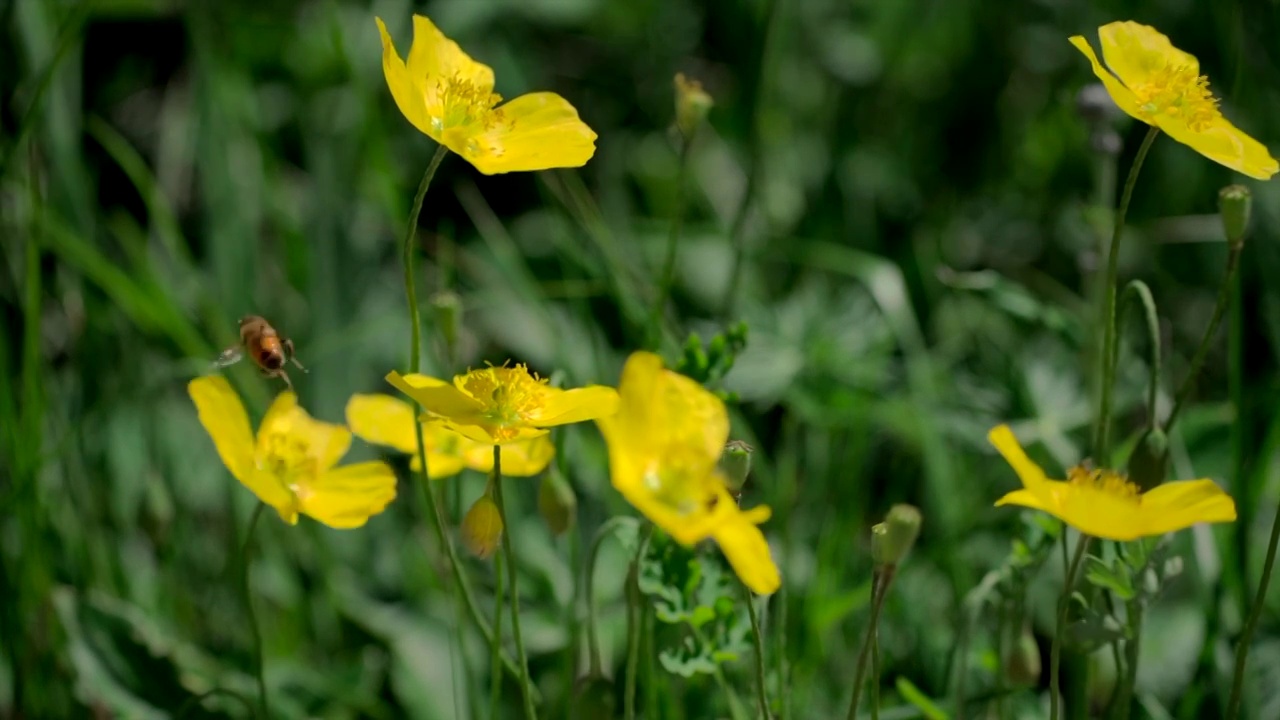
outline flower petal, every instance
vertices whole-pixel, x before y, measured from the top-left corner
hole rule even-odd
[[[1234,522],[1237,518],[1234,500],[1214,482],[1208,479],[1164,483],[1142,495],[1142,508],[1146,521],[1145,525],[1146,535],[1157,535],[1182,529],[1198,523]]]
[[[345,412],[347,423],[354,434],[369,443],[388,446],[404,453],[415,453],[417,444],[414,428],[415,418],[414,408],[409,403],[385,394],[354,394],[348,401]]]
[[[382,60],[384,75],[389,89],[400,111],[409,122],[420,131],[439,142],[440,136],[433,127],[426,103],[426,76],[422,74],[414,75],[409,72],[404,62],[398,54],[381,18],[375,18],[381,38],[383,51]]]
[[[450,143],[450,148],[461,147],[462,155],[484,174],[491,174],[559,168],[582,167],[594,154],[597,134],[579,118],[577,110],[564,98],[552,92],[538,92],[522,95],[496,109],[501,115],[499,122],[489,131]]]
[[[602,386],[589,386],[581,388],[563,390],[556,388],[548,388],[543,407],[532,420],[533,424],[542,427],[554,426],[585,421],[614,414],[618,411],[619,400],[617,391],[613,388]]]
[[[771,556],[768,544],[758,527],[744,518],[740,518],[724,523],[715,531],[714,538],[738,576],[751,591],[760,595],[768,595],[778,590],[781,582],[779,571]]]
[[[722,400],[693,379],[665,369],[660,376],[659,400],[657,416],[658,432],[664,435],[663,445],[668,447],[685,445],[692,441],[696,442],[704,458],[710,463],[715,463],[722,454],[729,435],[730,425],[727,411]]]
[[[653,417],[653,397],[663,369],[662,359],[654,353],[641,351],[630,354],[623,368],[618,389],[619,397],[618,412],[613,415],[603,415],[595,419],[609,446],[611,458],[615,448],[640,448],[656,446],[657,442],[654,433],[659,428]]]
[[[1132,91],[1130,90],[1100,64],[1093,50],[1083,36],[1074,36],[1068,39],[1090,62],[1094,73],[1103,84],[1111,98],[1123,112],[1140,121],[1149,124],[1148,120],[1139,110],[1137,100]]]
[[[197,409],[199,419],[212,440],[224,464],[234,477],[244,483],[249,476],[253,466],[254,440],[248,416],[241,400],[224,376],[197,377],[188,384],[189,394]]]
[[[470,440],[489,446],[520,442],[546,435],[550,432],[546,429],[527,426],[522,426],[505,428],[502,437],[497,437],[495,433],[496,427],[488,424],[465,424],[446,419],[438,419],[442,426]]]
[[[555,449],[549,435],[542,435],[530,439],[500,445],[502,475],[508,477],[531,477],[540,473],[549,465],[555,454]],[[460,440],[460,449],[466,466],[473,470],[488,473],[493,470],[493,446],[473,441],[464,437]]]
[[[1178,118],[1156,115],[1155,123],[1173,139],[1191,148],[1207,158],[1252,178],[1266,180],[1272,177],[1280,168],[1265,146],[1236,127],[1223,117],[1219,117],[1208,129],[1196,133]]]
[[[302,512],[333,528],[352,528],[364,525],[370,516],[380,513],[396,496],[396,479],[393,471],[386,463],[374,461],[347,465],[321,474],[305,487],[299,489],[299,493]]]
[[[1001,454],[1015,471],[1026,488],[1034,491],[1036,487],[1049,481],[1043,470],[1028,457],[1008,425],[1002,424],[992,429],[988,434],[988,440]]]
[[[1199,65],[1195,57],[1173,46],[1167,37],[1152,27],[1131,21],[1120,21],[1101,26],[1098,30],[1102,54],[1108,68],[1129,88],[1137,87],[1150,81],[1152,75],[1167,68],[1185,67],[1190,69],[1192,75],[1199,75]]]
[[[393,371],[384,378],[392,385],[419,403],[431,414],[456,421],[469,421],[473,424],[480,421],[484,406],[449,383],[414,385],[397,372]]]

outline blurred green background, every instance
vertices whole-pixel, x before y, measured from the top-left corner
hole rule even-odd
[[[1155,25],[1200,60],[1231,119],[1273,149],[1280,146],[1280,10],[1274,2],[981,2],[977,0],[446,0],[8,1],[0,4],[0,327],[0,717],[163,717],[214,686],[253,694],[251,637],[236,591],[238,543],[255,500],[226,473],[196,419],[184,385],[233,340],[238,316],[262,313],[295,342],[310,375],[292,374],[304,406],[335,422],[351,392],[389,391],[381,376],[404,363],[409,339],[398,247],[413,190],[435,146],[398,114],[382,78],[375,14],[407,52],[413,11],[427,14],[475,58],[493,66],[503,96],[544,89],[564,94],[599,135],[597,156],[583,170],[487,177],[450,155],[436,177],[421,218],[420,297],[450,287],[465,303],[461,366],[515,359],[570,383],[615,382],[624,357],[640,343],[677,189],[671,77],[679,70],[703,81],[717,103],[693,148],[667,358],[691,330],[705,338],[743,319],[750,341],[723,386],[738,394],[733,435],[756,446],[756,471],[743,502],[776,508],[766,530],[787,587],[767,605],[771,693],[786,684],[795,718],[842,715],[869,599],[868,531],[894,501],[919,504],[926,526],[890,597],[883,633],[885,718],[925,717],[917,692],[954,714],[959,668],[976,717],[1000,683],[990,617],[980,617],[956,663],[963,598],[1027,530],[1019,512],[990,505],[1017,480],[985,444],[987,428],[1006,420],[1054,471],[1085,453],[1092,403],[1086,372],[1096,320],[1090,284],[1115,191],[1145,129],[1123,118],[1091,123],[1078,113],[1076,93],[1092,76],[1066,38],[1127,17]],[[483,718],[487,657],[449,597],[419,492],[402,479],[399,500],[357,532],[265,521],[251,575],[279,717]],[[1189,568],[1149,613],[1138,696],[1153,718],[1216,718],[1226,694],[1233,643],[1256,581],[1277,497],[1276,345],[1280,344],[1280,189],[1251,181],[1256,209],[1236,307],[1173,443],[1173,475],[1222,481],[1240,504],[1237,525],[1182,533],[1174,544]],[[1226,252],[1215,210],[1217,189],[1240,178],[1165,138],[1157,141],[1136,192],[1120,271],[1150,283],[1161,310],[1164,409],[1209,318]],[[579,561],[601,520],[629,510],[609,485],[598,432],[586,425],[566,430],[559,467],[579,494],[579,526],[554,539],[534,511],[535,481],[514,488],[526,634],[547,717],[566,717],[582,662]],[[1264,614],[1246,686],[1248,718],[1280,718],[1280,596]],[[624,550],[606,543],[597,582],[607,675],[622,677]],[[1131,443],[1144,418],[1145,342],[1137,323],[1124,323],[1119,436]],[[663,682],[670,698],[645,717],[713,718],[725,708],[706,675]],[[1061,566],[1054,560],[1031,583],[1029,611],[1044,663]],[[257,416],[280,386],[242,365],[227,371]],[[451,481],[445,495],[454,518],[483,488],[480,476]],[[737,302],[726,303],[738,209],[745,260]],[[223,697],[192,708],[191,717],[244,717],[245,709]],[[748,656],[725,666],[731,683],[750,698]],[[1110,671],[1103,652],[1087,692],[1104,699]],[[1013,694],[1016,717],[1038,717],[1035,691]],[[489,604],[490,567],[468,560],[483,603]],[[427,369],[448,375],[444,352],[429,335]]]

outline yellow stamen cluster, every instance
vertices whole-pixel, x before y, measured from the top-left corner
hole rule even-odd
[[[521,364],[514,367],[490,367],[483,370],[471,371],[462,380],[461,389],[473,398],[486,406],[484,414],[487,420],[496,425],[495,436],[505,439],[517,436],[517,431],[506,426],[516,425],[543,408],[547,380],[529,373],[525,365]]]
[[[299,475],[314,474],[318,471],[316,459],[311,451],[310,443],[303,438],[283,432],[268,432],[260,439],[261,449],[256,459],[257,467],[281,479]]]
[[[434,129],[438,132],[451,128],[480,126],[487,130],[498,124],[502,119],[502,111],[494,108],[503,99],[500,95],[480,88],[456,75],[447,79],[434,79],[434,92],[441,115],[432,114],[431,121]]]
[[[1089,468],[1080,466],[1069,469],[1066,482],[1082,488],[1091,488],[1116,498],[1131,501],[1136,504],[1140,502],[1141,490],[1125,476],[1110,470]]]
[[[1132,88],[1140,109],[1153,118],[1159,114],[1180,118],[1193,131],[1202,132],[1221,116],[1218,106],[1218,101],[1211,92],[1207,76],[1197,75],[1195,70],[1188,66],[1171,66],[1155,71],[1145,83]]]

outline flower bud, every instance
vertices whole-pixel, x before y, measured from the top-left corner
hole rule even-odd
[[[461,298],[454,292],[446,290],[431,295],[431,303],[435,321],[447,349],[452,353],[456,350],[463,309]]]
[[[872,527],[872,554],[874,562],[880,566],[893,566],[899,564],[911,549],[919,534],[922,518],[918,509],[911,505],[897,504],[890,509],[885,521]]]
[[[706,117],[714,103],[712,98],[702,87],[701,83],[695,80],[690,80],[682,73],[676,73],[674,80],[676,99],[676,125],[686,142],[691,139],[701,123]]]
[[[539,513],[553,535],[558,536],[574,525],[576,518],[577,503],[573,488],[553,465],[548,473],[544,474],[539,487],[537,502]]]
[[[1231,185],[1222,189],[1219,194],[1219,207],[1227,242],[1233,246],[1239,246],[1244,240],[1251,214],[1251,194],[1247,187],[1240,185]]]
[[[575,685],[571,716],[571,720],[612,720],[616,715],[616,694],[612,682],[604,676],[594,674],[579,679]]]
[[[725,478],[727,487],[732,494],[739,494],[750,473],[752,447],[743,441],[734,440],[727,443],[719,461],[719,467]]]
[[[1038,683],[1042,669],[1042,664],[1040,651],[1029,628],[1024,627],[1012,647],[1007,648],[1003,663],[1003,668],[1006,678],[1013,684],[1019,686],[1029,686]]]
[[[498,547],[504,528],[497,506],[487,491],[471,507],[463,518],[460,529],[462,544],[476,557],[483,559],[491,557]]]
[[[1160,485],[1166,479],[1168,460],[1168,438],[1160,428],[1153,428],[1144,433],[1135,446],[1129,459],[1128,467],[1129,479],[1144,492]]]

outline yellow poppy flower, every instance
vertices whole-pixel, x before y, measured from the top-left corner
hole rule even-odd
[[[357,395],[351,397],[346,408],[347,423],[355,435],[370,443],[388,446],[412,456],[411,465],[414,470],[420,469],[413,426],[415,420],[413,405],[400,399],[381,394]],[[491,472],[493,463],[492,444],[480,443],[448,429],[438,422],[423,423],[424,442],[427,453],[429,478],[439,479],[455,475],[465,467],[481,472]],[[529,477],[541,473],[554,457],[554,446],[546,434],[523,441],[500,446],[503,475],[511,477]],[[409,375],[405,379],[411,383],[426,381],[425,376]]]
[[[715,539],[742,581],[757,594],[770,594],[779,588],[780,576],[763,535],[756,526],[770,518],[770,508],[762,506],[742,512],[727,489],[717,462],[728,438],[730,422],[722,401],[693,380],[665,369],[658,355],[638,351],[627,360],[622,373],[618,413],[596,419],[608,447],[612,484],[634,507],[686,547],[705,539]]]
[[[382,511],[396,497],[395,474],[386,463],[374,461],[335,467],[350,447],[351,433],[346,427],[315,420],[298,405],[294,393],[286,391],[277,396],[264,417],[255,440],[245,408],[225,377],[210,375],[190,381],[188,389],[201,421],[228,470],[263,502],[273,507],[284,521],[295,525],[301,512],[333,528],[352,528],[364,525],[369,517]]]
[[[1123,476],[1111,470],[1076,467],[1069,470],[1067,481],[1049,480],[1044,471],[1029,458],[1007,425],[1000,425],[989,432],[988,439],[1011,465],[1023,483],[1023,488],[1009,493],[996,502],[997,506],[1013,504],[1040,510],[1055,516],[1085,534],[1110,540],[1125,541],[1177,531],[1198,523],[1230,522],[1236,519],[1235,502],[1215,483],[1209,479],[1169,482],[1143,493]]]
[[[385,376],[388,382],[421,404],[431,418],[439,421],[446,427],[468,438],[487,445],[511,443],[545,435],[548,427],[579,422],[613,414],[618,406],[617,392],[613,388],[594,386],[568,390],[550,387],[545,379],[532,375],[523,364],[513,367],[487,367],[456,376],[452,384],[422,375],[403,376],[394,371]]]
[[[499,106],[502,98],[493,92],[494,76],[491,68],[470,58],[455,42],[447,38],[426,16],[414,15],[414,39],[406,61],[400,58],[381,18],[376,19],[383,47],[383,70],[389,88],[400,111],[417,129],[466,159],[484,174],[583,166],[594,154],[596,133],[580,120],[576,109],[566,100],[553,92],[528,93]]]
[[[1107,66],[1103,68],[1087,40],[1081,36],[1072,36],[1069,41],[1088,58],[1096,75],[1121,110],[1139,121],[1157,127],[1174,139],[1216,162],[1256,179],[1268,180],[1280,167],[1264,146],[1229,122],[1221,113],[1195,57],[1174,47],[1167,37],[1151,27],[1130,21],[1110,23],[1099,28],[1102,54]]]

